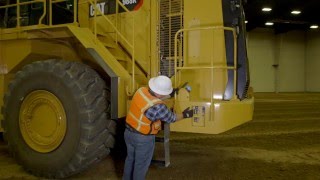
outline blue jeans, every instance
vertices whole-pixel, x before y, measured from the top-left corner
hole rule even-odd
[[[127,147],[127,155],[124,168],[123,180],[144,180],[150,164],[152,159],[153,154],[155,145],[155,136],[153,135],[144,135],[133,132],[126,129],[124,135],[125,142]]]

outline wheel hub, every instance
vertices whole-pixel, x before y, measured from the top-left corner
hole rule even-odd
[[[59,99],[53,94],[47,91],[43,90],[36,90],[27,95],[23,101],[21,106],[19,120],[19,124],[21,133],[27,145],[37,152],[46,153],[50,152],[54,150],[60,145],[63,140],[66,133],[67,125],[66,114],[63,106]]]

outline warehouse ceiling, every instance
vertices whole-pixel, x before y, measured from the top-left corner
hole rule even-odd
[[[247,31],[250,31],[256,28],[260,27],[264,27],[273,28],[275,31],[275,33],[282,33],[287,32],[291,30],[309,30],[312,25],[314,29],[319,25],[320,27],[320,15],[319,17],[320,9],[320,0],[247,0],[247,3],[245,5],[245,11],[247,23]],[[262,11],[263,8],[271,8],[271,11]],[[292,11],[297,11],[293,15]],[[269,21],[269,26],[265,24]]]

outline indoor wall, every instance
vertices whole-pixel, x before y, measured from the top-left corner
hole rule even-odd
[[[275,34],[272,29],[256,29],[249,32],[247,41],[248,43],[248,55],[250,66],[251,85],[254,89],[255,92],[320,92],[320,83],[317,82],[320,75],[320,31],[311,31],[306,33],[303,31],[290,31],[286,33]]]
[[[311,92],[320,92],[320,32],[309,32],[307,33],[306,50],[307,48],[306,57],[306,91]]]

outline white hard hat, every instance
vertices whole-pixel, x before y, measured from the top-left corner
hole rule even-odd
[[[149,86],[152,91],[160,95],[167,95],[171,94],[173,90],[172,86],[172,82],[171,81],[168,77],[164,76],[156,76],[158,77],[151,78],[149,81]]]

